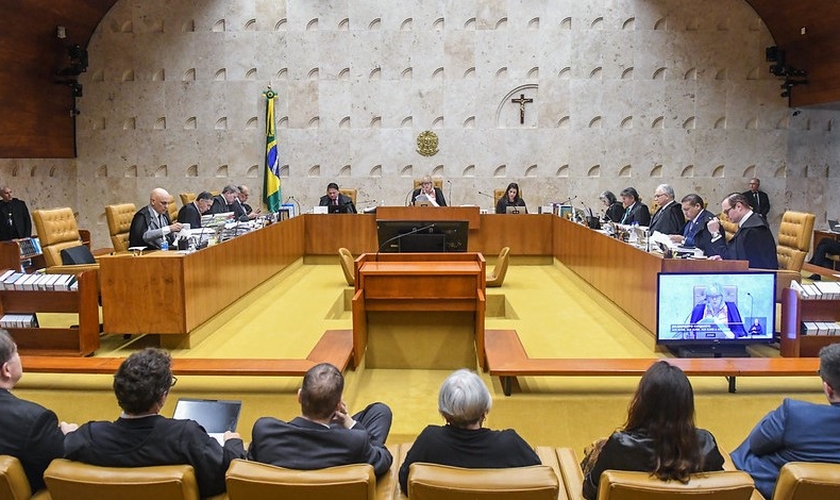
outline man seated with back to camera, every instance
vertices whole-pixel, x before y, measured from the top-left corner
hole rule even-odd
[[[254,423],[248,455],[251,460],[292,469],[310,470],[349,464],[371,464],[377,477],[386,474],[394,460],[385,445],[393,417],[390,408],[381,402],[373,403],[351,417],[342,398],[344,379],[340,371],[330,363],[321,363],[309,369],[298,392],[302,415],[287,422],[271,417],[261,417]]]
[[[201,220],[201,216],[209,210],[213,202],[213,195],[207,191],[203,191],[197,195],[195,200],[182,206],[178,213],[178,222],[185,224],[189,224],[191,229],[202,228]]]
[[[484,428],[483,424],[492,405],[492,398],[485,384],[476,373],[466,369],[459,369],[448,376],[441,386],[438,397],[438,410],[446,422],[445,426],[429,425],[417,437],[399,471],[399,481],[403,492],[408,493],[408,477],[411,463],[422,462],[466,468],[510,468],[540,465],[541,461],[532,448],[513,429],[495,430]]]
[[[721,202],[722,213],[739,226],[738,230],[728,243],[721,231],[720,221],[716,218],[708,222],[707,227],[712,236],[711,247],[715,255],[710,256],[712,260],[749,260],[749,268],[766,269],[779,269],[775,240],[766,220],[753,212],[747,199],[741,193],[732,193]]]
[[[165,242],[170,246],[174,241],[173,233],[181,231],[182,225],[178,222],[171,222],[169,218],[168,209],[171,197],[164,188],[154,188],[150,195],[150,204],[137,211],[132,220],[129,232],[129,247],[151,247],[160,250]]]
[[[326,195],[322,196],[319,201],[319,206],[324,206],[329,207],[329,213],[357,213],[355,206],[351,198],[350,197],[340,193],[339,186],[334,182],[330,182],[327,187]]]
[[[223,447],[194,420],[176,420],[159,415],[176,380],[171,371],[171,357],[166,351],[156,348],[146,348],[129,356],[120,366],[114,376],[113,388],[119,405],[124,411],[115,422],[95,421],[84,424],[75,432],[69,433],[64,442],[66,458],[94,465],[108,467],[137,467],[167,465],[191,465],[194,469],[201,498],[222,494],[226,490],[225,474],[232,460],[246,457],[243,441],[237,432],[225,432]]]
[[[738,338],[747,336],[743,321],[737,306],[734,302],[725,301],[723,297],[723,287],[717,283],[712,283],[704,288],[704,300],[693,308],[690,318],[690,324],[703,324],[710,325],[704,328],[712,330],[699,330],[696,337],[703,338],[705,333],[720,333],[727,338]]]
[[[829,404],[820,404],[786,398],[779,407],[766,415],[754,428],[744,442],[730,454],[735,466],[751,475],[759,492],[767,499],[771,499],[780,470],[787,462],[817,462],[840,463],[840,344],[831,344],[822,348],[819,353],[820,363],[819,373],[823,392]]]
[[[507,213],[507,207],[522,207],[517,209],[523,213],[527,213],[527,209],[526,204],[519,191],[519,187],[517,183],[510,183],[507,187],[504,194],[497,203],[495,213],[499,214],[503,214]]]

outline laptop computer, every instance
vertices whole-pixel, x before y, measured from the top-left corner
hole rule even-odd
[[[526,207],[522,206],[505,206],[506,214],[526,214],[527,212]]]
[[[837,220],[828,219],[827,221],[828,223],[830,232],[836,233],[840,233],[840,222]]]
[[[224,432],[229,431],[235,431],[240,414],[242,402],[237,400],[220,400],[181,398],[176,403],[173,419],[193,420],[200,424],[209,435],[217,440],[220,444],[224,445]]]

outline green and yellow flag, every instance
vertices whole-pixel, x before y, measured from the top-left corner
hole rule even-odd
[[[275,124],[274,99],[278,96],[269,86],[267,91],[263,93],[267,100],[266,109],[266,148],[264,182],[263,191],[263,200],[267,207],[269,212],[277,212],[281,205],[281,194],[280,169],[278,155]]]

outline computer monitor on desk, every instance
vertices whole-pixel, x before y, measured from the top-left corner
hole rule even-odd
[[[380,252],[466,252],[468,244],[468,234],[469,230],[467,221],[415,221],[393,220],[378,220],[377,225],[377,233]]]

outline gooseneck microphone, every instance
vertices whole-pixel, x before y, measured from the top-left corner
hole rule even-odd
[[[406,233],[399,234],[395,236],[388,239],[380,245],[375,255],[375,261],[378,261],[378,256],[381,252],[387,245],[404,237],[424,231],[435,227],[434,223],[422,227],[414,229]]]
[[[446,181],[447,185],[448,183],[448,188],[447,199],[450,206],[452,206],[451,189],[452,191],[452,183],[448,178]]]

